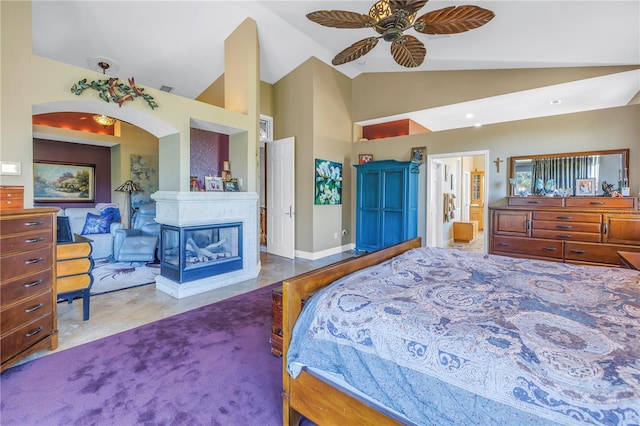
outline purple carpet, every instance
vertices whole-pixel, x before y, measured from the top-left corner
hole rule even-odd
[[[0,375],[1,406],[0,415],[2,425],[206,425],[280,425],[282,421],[281,386],[281,359],[270,354],[271,314],[271,289],[275,284],[248,293],[38,359],[9,369]]]

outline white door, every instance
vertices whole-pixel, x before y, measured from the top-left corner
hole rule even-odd
[[[267,143],[267,252],[273,254],[291,259],[295,258],[295,228],[294,197],[294,138],[292,137]]]

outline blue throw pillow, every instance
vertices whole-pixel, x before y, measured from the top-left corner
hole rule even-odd
[[[113,220],[113,213],[105,215],[96,215],[91,213],[87,213],[85,223],[83,229],[81,233],[83,235],[98,234],[109,233],[110,229],[110,225]]]
[[[118,208],[116,207],[108,207],[101,211],[101,215],[104,216],[111,214],[112,214],[112,221],[115,222],[119,222],[121,218],[121,216]]]

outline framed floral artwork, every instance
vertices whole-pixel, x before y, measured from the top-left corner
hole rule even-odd
[[[342,164],[326,160],[315,159],[315,205],[333,205],[342,204],[341,200],[342,184]]]

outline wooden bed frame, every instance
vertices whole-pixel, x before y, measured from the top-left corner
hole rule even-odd
[[[384,413],[351,394],[339,389],[304,370],[294,380],[287,371],[287,353],[294,325],[301,311],[301,301],[309,297],[315,292],[340,278],[359,270],[385,261],[413,248],[421,247],[421,240],[419,237],[381,250],[341,261],[297,276],[283,281],[283,298],[282,302],[283,324],[283,426],[298,425],[301,414],[318,425],[331,424],[384,425],[402,425],[401,419],[394,419],[390,413]]]

